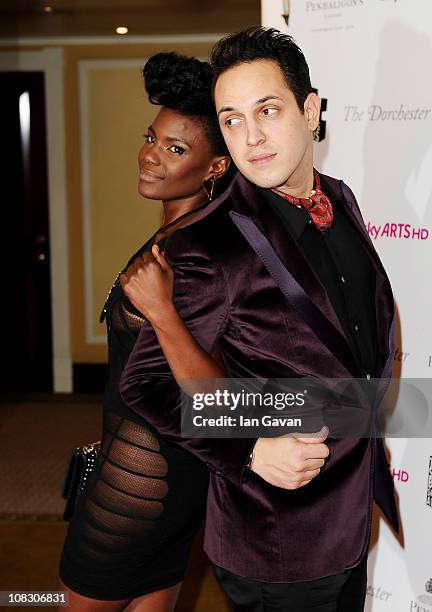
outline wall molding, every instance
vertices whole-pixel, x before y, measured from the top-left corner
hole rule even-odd
[[[67,206],[66,192],[64,101],[63,78],[63,50],[54,48],[37,51],[28,51],[0,52],[0,71],[40,71],[44,73],[45,85],[48,197],[50,244],[50,265],[51,287],[53,372],[53,392],[72,393],[72,372],[70,338],[69,273]]]
[[[61,46],[94,45],[128,45],[141,44],[170,43],[211,43],[216,42],[228,33],[224,33],[208,34],[161,35],[125,36],[114,35],[110,36],[90,37],[28,37],[2,38],[0,41],[0,47],[5,46]]]
[[[136,67],[139,71],[145,63],[145,58],[127,58],[123,59],[102,59],[82,60],[78,62],[79,78],[79,106],[80,128],[80,146],[82,189],[82,202],[83,208],[82,223],[84,267],[84,297],[85,319],[85,341],[90,345],[106,345],[106,333],[94,334],[94,316],[95,306],[93,294],[94,287],[92,265],[92,255],[93,251],[92,240],[92,214],[90,196],[90,167],[88,133],[89,135],[88,98],[87,71],[97,68],[105,69],[121,67],[127,69]]]

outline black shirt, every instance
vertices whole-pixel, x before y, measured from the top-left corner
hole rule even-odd
[[[328,230],[321,232],[316,228],[307,210],[303,207],[299,208],[271,190],[258,188],[268,203],[281,219],[285,227],[294,239],[327,293],[344,331],[359,368],[359,377],[367,376],[376,377],[380,372],[375,304],[376,272],[371,260],[354,225],[345,213],[343,205],[331,198],[334,217],[333,224]]]

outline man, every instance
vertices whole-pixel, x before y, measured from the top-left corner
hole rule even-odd
[[[389,282],[365,229],[355,198],[344,182],[321,175],[313,169],[313,134],[319,123],[320,101],[312,90],[306,60],[292,39],[276,30],[255,27],[222,39],[212,51],[211,62],[215,71],[214,99],[221,130],[239,172],[227,193],[201,213],[201,217],[172,236],[166,246],[166,255],[176,272],[174,303],[201,347],[209,353],[218,343],[229,371],[235,377],[285,378],[307,376],[313,378],[387,378],[391,372],[393,303]],[[212,471],[208,503],[205,548],[221,584],[238,610],[355,611],[363,610],[366,586],[366,564],[373,494],[395,529],[399,529],[392,482],[380,439],[348,438],[326,440],[331,453],[322,471],[324,454],[313,455],[314,444],[305,445],[294,439],[229,440],[179,440],[179,407],[167,401],[167,389],[161,391],[161,411],[156,414],[146,403],[146,391],[152,383],[151,373],[141,370],[146,347],[138,342],[124,372],[122,394],[127,404],[157,428],[161,434],[183,445],[207,463]]]

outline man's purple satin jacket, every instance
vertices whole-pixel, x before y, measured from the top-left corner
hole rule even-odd
[[[328,441],[331,453],[325,469],[308,486],[291,491],[274,487],[244,468],[255,440],[243,439],[180,439],[180,393],[150,325],[145,323],[125,368],[121,382],[121,395],[128,406],[158,430],[162,436],[181,445],[207,464],[211,471],[206,524],[205,549],[212,562],[236,574],[261,581],[278,582],[309,580],[341,572],[360,561],[368,545],[373,496],[394,528],[399,530],[393,484],[380,439],[348,438]],[[230,211],[249,217],[267,238],[286,267],[326,317],[343,334],[342,328],[324,289],[296,244],[254,186],[238,173],[228,190],[199,214],[192,222],[172,234],[166,242],[165,253],[175,270],[174,302],[186,324],[202,347],[210,353],[218,343],[231,375],[235,377],[285,378],[308,376],[318,378],[351,378],[350,359],[345,363],[331,352],[292,307],[230,217]],[[323,192],[346,207],[346,212],[362,239],[376,271],[376,312],[380,357],[383,378],[391,377],[393,301],[390,285],[382,265],[367,233],[353,193],[342,181],[320,175]]]

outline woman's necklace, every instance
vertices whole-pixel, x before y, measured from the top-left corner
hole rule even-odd
[[[184,213],[172,221],[165,225],[160,227],[152,237],[153,243],[154,245],[157,241],[156,239],[159,234],[165,234],[167,230],[175,225],[180,221],[193,213],[195,213],[207,206],[209,202],[205,202],[205,203]]]

